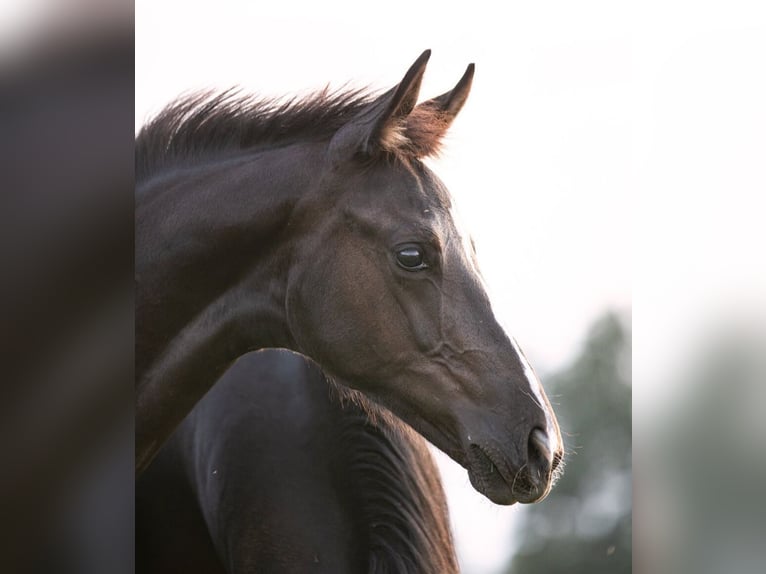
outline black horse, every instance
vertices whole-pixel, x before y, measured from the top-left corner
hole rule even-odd
[[[299,356],[285,351],[266,351],[243,356],[196,406],[136,484],[137,572],[144,574],[173,572],[194,573],[292,572],[449,574],[457,571],[444,494],[434,462],[422,438],[385,411],[341,389],[330,389],[318,368]]]
[[[456,227],[448,190],[421,160],[437,151],[442,138],[468,97],[475,67],[471,65],[452,91],[417,105],[419,87],[430,52],[423,53],[397,86],[377,97],[361,92],[321,93],[307,99],[282,102],[238,98],[230,94],[193,97],[171,105],[141,131],[136,142],[136,370],[137,374],[136,467],[143,470],[182,419],[236,359],[248,351],[272,347],[291,349],[311,358],[336,382],[359,391],[388,408],[468,470],[473,486],[496,503],[533,502],[547,496],[562,450],[560,431],[542,386],[519,348],[495,320],[469,237]]]

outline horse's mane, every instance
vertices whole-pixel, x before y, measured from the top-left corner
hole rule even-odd
[[[369,574],[380,574],[394,572],[406,574],[450,574],[459,572],[448,517],[447,505],[440,479],[424,439],[409,427],[388,412],[357,393],[351,398],[344,388],[336,398],[342,402],[346,411],[341,432],[340,448],[346,458],[344,466],[363,528],[368,534],[369,558]]]
[[[281,98],[264,98],[243,94],[237,88],[218,93],[209,91],[185,96],[171,103],[141,128],[135,142],[135,181],[143,181],[163,168],[192,160],[203,154],[220,153],[277,144],[285,144],[300,140],[322,140],[330,137],[375,98],[375,94],[368,89],[349,89],[332,91],[326,88],[303,97]]]

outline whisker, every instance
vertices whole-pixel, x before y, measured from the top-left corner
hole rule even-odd
[[[522,472],[527,466],[526,462],[524,465],[522,465],[516,473],[512,482],[511,489],[511,493],[515,492],[517,479],[519,478]]]

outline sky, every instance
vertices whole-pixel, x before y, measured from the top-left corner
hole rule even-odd
[[[625,112],[632,99],[632,66],[629,12],[613,3],[529,3],[515,6],[495,3],[467,5],[444,2],[386,2],[373,9],[351,2],[260,3],[231,0],[211,2],[137,0],[136,5],[136,128],[179,94],[194,90],[235,86],[264,95],[303,94],[322,87],[351,85],[385,89],[397,84],[409,66],[426,47],[433,50],[420,93],[423,100],[451,89],[471,61],[477,65],[470,99],[450,131],[443,154],[429,164],[450,189],[466,227],[471,231],[498,320],[517,339],[540,376],[563,367],[575,356],[588,325],[606,309],[631,310],[630,256],[632,118]],[[493,572],[505,563],[513,548],[513,525],[520,507],[498,507],[473,491],[463,469],[439,452],[438,459],[446,485],[461,562],[466,572]]]

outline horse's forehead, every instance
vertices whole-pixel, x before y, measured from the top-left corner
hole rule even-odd
[[[475,252],[473,246],[473,241],[466,225],[447,188],[435,174],[423,165],[423,179],[427,182],[428,190],[437,204],[437,208],[442,214],[442,222],[447,228],[461,251],[472,265],[475,265]]]
[[[447,190],[438,177],[420,162],[397,162],[393,165],[381,166],[370,174],[371,183],[384,201],[404,208],[427,209],[435,213],[448,213],[452,204]]]
[[[442,236],[442,240],[447,241],[456,248],[459,256],[464,258],[466,263],[472,272],[480,278],[472,238],[445,184],[426,166],[420,162],[406,165],[406,171],[414,184],[409,186],[409,195],[413,196],[417,204],[419,215],[423,221],[429,221],[435,233]]]
[[[370,222],[375,221],[379,226],[403,229],[420,229],[438,238],[444,244],[448,243],[461,247],[460,251],[465,253],[469,262],[474,263],[473,250],[470,236],[463,225],[446,186],[434,173],[421,163],[398,163],[394,165],[379,165],[359,173],[361,180],[351,183],[346,210],[362,220]],[[356,193],[358,186],[364,187],[366,193]]]
[[[451,211],[453,206],[450,194],[446,187],[438,177],[429,169],[420,163],[419,167],[421,180],[423,184],[424,193],[428,195],[434,206],[448,213]]]

